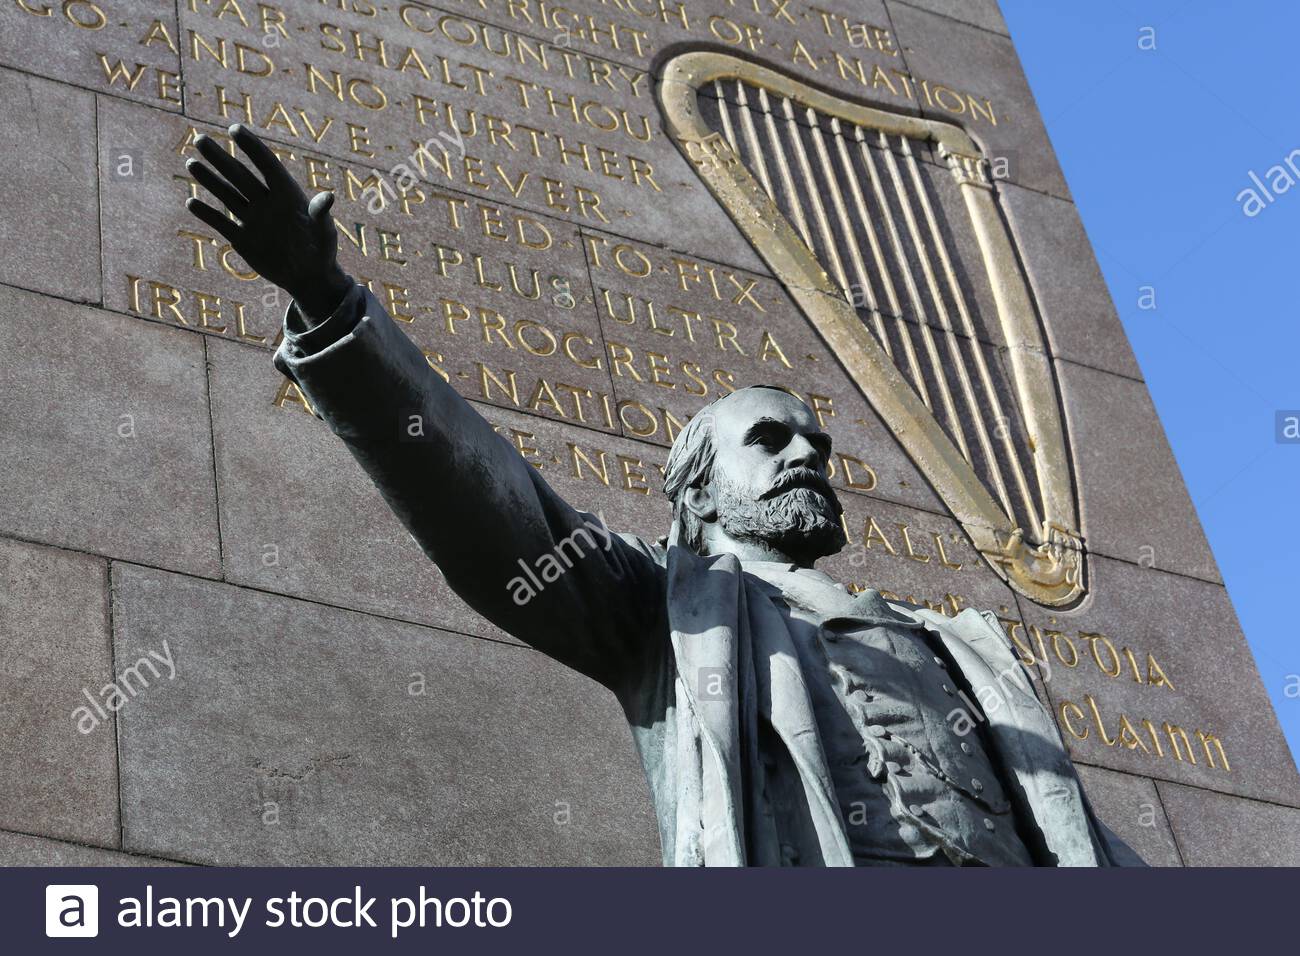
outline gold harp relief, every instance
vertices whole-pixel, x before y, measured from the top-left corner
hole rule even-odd
[[[1085,554],[1076,514],[1073,483],[1054,377],[1032,300],[977,144],[964,130],[952,124],[884,111],[832,96],[766,66],[728,54],[694,50],[670,59],[661,70],[657,92],[667,132],[794,300],[995,571],[1016,590],[1039,604],[1056,607],[1073,604],[1083,596]],[[870,188],[850,181],[841,189],[835,178],[852,172],[846,158],[835,176],[818,120],[815,132],[793,137],[798,163],[787,160],[778,146],[773,170],[760,158],[762,185],[728,139],[742,134],[729,126],[726,135],[710,127],[699,106],[700,90],[718,81],[735,81],[783,103],[786,123],[794,124],[791,105],[828,118],[834,136],[843,139],[840,124],[849,124],[862,146],[862,133],[929,143],[956,179],[970,227],[981,253],[1008,359],[1007,376],[1025,432],[1020,449],[995,457],[985,429],[975,428],[985,463],[992,462],[992,492],[977,472],[964,435],[960,449],[937,419],[929,395],[920,395],[844,294],[851,261],[865,279],[870,255],[857,248],[837,252],[835,236],[852,235],[850,245],[862,245],[851,225],[853,200],[878,257],[880,244],[861,197]],[[792,223],[769,190],[780,176],[789,184],[798,173],[811,185],[810,170],[819,160],[829,186],[827,199],[811,197],[807,216],[795,199],[797,225]],[[956,409],[952,395],[964,392],[971,409],[972,388],[981,386],[999,401],[978,346],[974,376],[958,361],[956,390],[941,386],[948,411]],[[761,155],[754,130],[764,125],[752,115],[742,116],[754,155]],[[836,282],[810,246],[818,227]],[[955,283],[950,261],[943,257],[940,269],[926,265],[929,282],[944,273]],[[937,229],[928,198],[920,198],[931,229]],[[887,159],[896,186],[903,186],[894,158]],[[1002,475],[997,460],[1011,461],[1009,478]],[[798,136],[809,137],[818,149],[806,151]],[[1017,519],[1013,498],[1021,502],[1025,519]],[[909,212],[906,226],[923,231]],[[775,107],[763,117],[771,129]],[[830,223],[839,215],[840,232]],[[1019,467],[1026,456],[1033,468]],[[960,210],[943,210],[955,219]]]

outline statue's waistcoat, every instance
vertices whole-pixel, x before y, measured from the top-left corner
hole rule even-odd
[[[923,626],[878,618],[872,608],[800,572],[763,574],[763,578],[782,592],[771,596],[786,617],[807,681],[853,857],[861,862],[976,862],[994,865],[1030,865],[1031,857],[1017,834],[1012,808],[978,728],[973,727],[971,689],[962,688],[940,645],[931,646]],[[779,759],[763,761],[773,779],[788,774]],[[772,779],[769,797],[781,803],[785,781]]]

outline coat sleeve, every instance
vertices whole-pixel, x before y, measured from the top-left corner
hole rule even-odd
[[[293,303],[286,314],[284,339],[274,363],[299,386],[315,412],[347,446],[428,557],[436,563],[451,587],[475,610],[522,641],[611,687],[621,683],[654,648],[646,645],[665,640],[665,573],[651,549],[635,539],[613,535],[599,518],[575,510],[554,492],[537,471],[431,368],[424,354],[399,328],[366,287],[357,284],[331,317],[309,329]]]

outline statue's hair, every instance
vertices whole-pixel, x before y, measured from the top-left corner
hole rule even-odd
[[[787,390],[771,385],[755,385],[740,389],[711,403],[696,414],[674,440],[666,464],[663,491],[672,502],[673,522],[679,525],[679,544],[700,555],[704,549],[704,522],[685,506],[685,493],[688,489],[702,486],[711,480],[716,456],[714,437],[714,409],[721,402],[738,392],[753,389],[770,389],[790,394]]]

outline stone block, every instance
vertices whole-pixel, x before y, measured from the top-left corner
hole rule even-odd
[[[393,514],[344,444],[286,392],[287,382],[273,366],[267,351],[227,342],[211,342],[213,419],[222,514],[224,562],[228,581],[404,619],[429,622],[460,630],[503,637],[455,597],[436,569]]]
[[[1008,35],[1008,29],[999,7],[997,0],[888,0],[891,8],[900,4],[915,7],[938,14],[997,33]]]
[[[954,615],[967,607],[993,611],[1000,616],[1014,616],[1017,606],[1012,591],[981,558],[953,518],[855,495],[844,495],[845,519],[850,541],[843,551],[819,564],[820,568],[855,591],[871,587],[903,600]]]
[[[17,453],[0,456],[0,531],[50,544],[212,576],[220,574],[216,510],[203,341],[190,333],[6,287],[0,289],[0,433]]]
[[[113,713],[103,708],[102,688],[114,679],[110,645],[106,562],[91,556],[0,538],[0,697],[4,702],[0,719],[0,828],[109,847],[119,846],[116,743]]]
[[[140,694],[120,715],[125,849],[213,864],[381,865],[651,865],[658,861],[657,831],[646,788],[621,711],[609,692],[529,650],[134,566],[115,565],[114,641],[119,650],[169,641],[177,673]]]
[[[176,8],[172,0],[25,0],[0,6],[0,63],[96,91],[146,103],[160,109],[180,111],[183,97],[180,69],[181,36],[177,33]],[[7,96],[4,101],[11,106],[15,101]]]
[[[6,158],[0,166],[0,193],[6,197],[0,212],[0,282],[81,301],[98,302],[101,297],[94,127],[94,95],[22,73],[0,69],[0,101],[5,103],[4,123],[0,125],[0,154]],[[8,43],[13,34],[0,23],[0,43]],[[14,16],[12,5],[5,5],[0,20]]]
[[[1059,360],[1056,364],[1081,511],[1083,535],[1090,551],[1142,565],[1187,575],[1218,583],[1222,579],[1154,406],[1143,383]]]
[[[901,67],[901,53],[883,0],[822,0],[818,2],[733,2],[729,0],[694,0],[656,4],[603,4],[596,10],[525,5],[509,0],[444,0],[443,8],[551,42],[556,49],[569,49],[649,70],[669,47],[689,45],[710,48],[772,64],[801,78],[855,98],[885,99],[886,93],[872,79],[876,66],[885,71]],[[408,17],[423,30],[437,30],[439,13]]]
[[[1077,770],[1088,798],[1099,819],[1131,847],[1150,866],[1174,867],[1183,865],[1154,781],[1090,766],[1078,765]]]
[[[661,131],[653,80],[648,72],[439,9],[395,5],[372,15],[304,6],[287,9],[280,25],[243,24],[213,8],[181,9],[182,28],[204,38],[199,53],[186,61],[187,111],[196,118],[222,125],[240,121],[277,142],[343,159],[379,173],[396,187],[407,169],[431,188],[627,233],[676,248],[713,248],[721,259],[744,266],[754,264],[753,253],[734,229],[726,229],[723,216],[690,165]]]
[[[1296,835],[1300,825],[1300,809],[1234,797],[1161,781],[1157,785],[1181,852],[1188,866],[1261,866],[1300,867],[1300,842]]]

